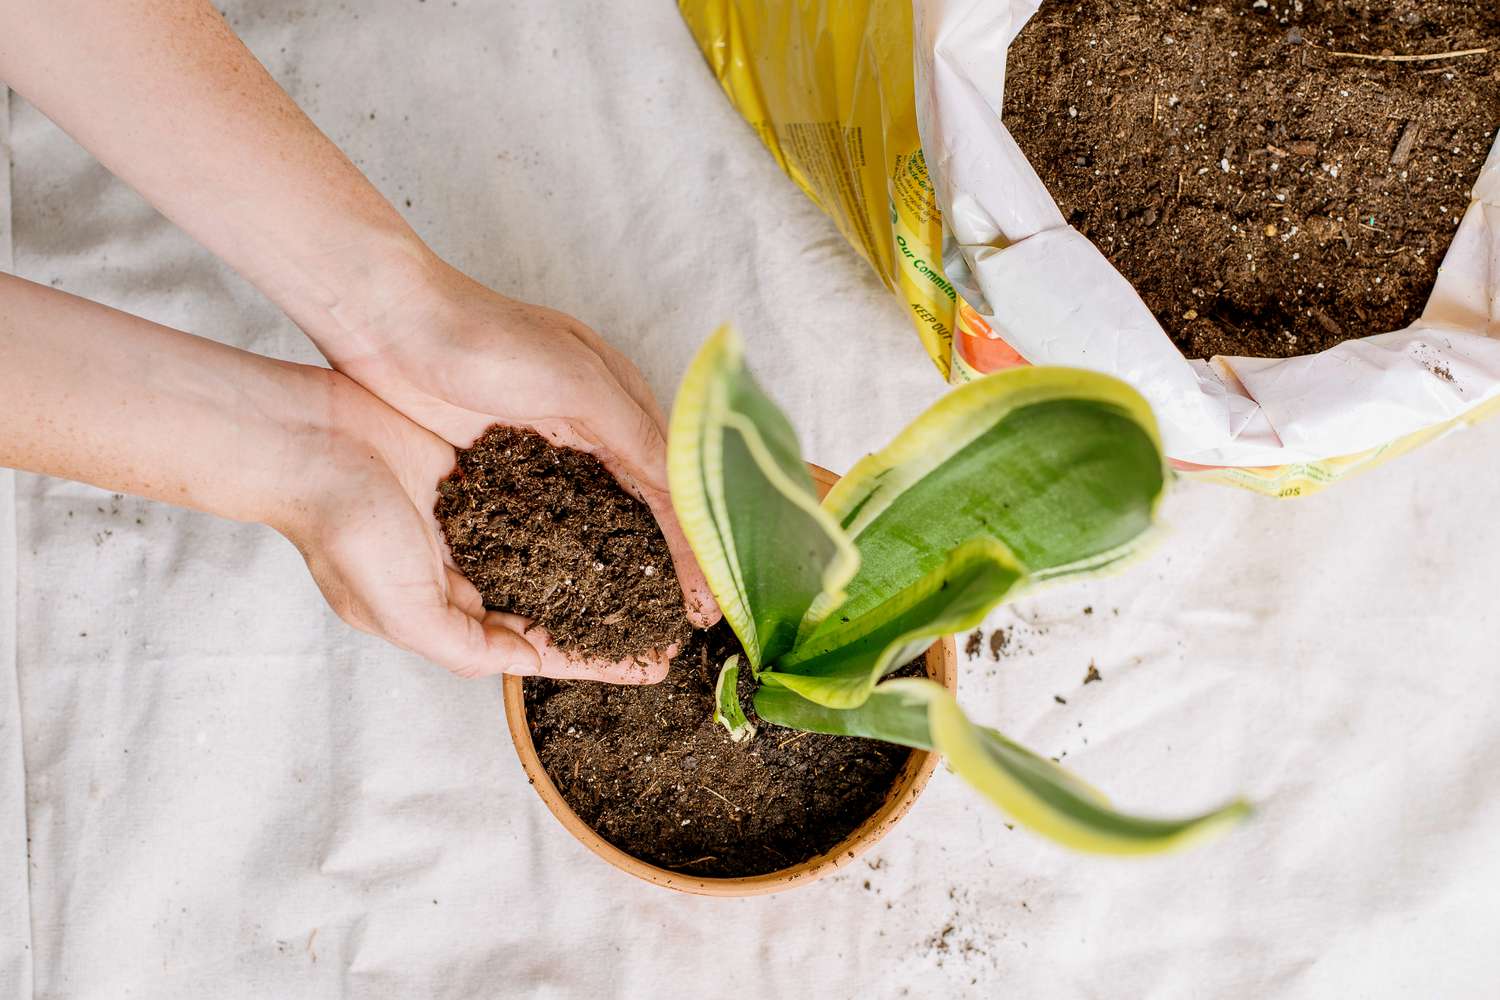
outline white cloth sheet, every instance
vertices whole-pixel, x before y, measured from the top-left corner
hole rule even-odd
[[[15,547],[14,472],[0,468],[0,996],[8,996],[12,986],[18,995],[30,988],[30,930],[24,772],[16,653],[17,649]],[[9,90],[0,82],[0,270],[11,269],[9,113]]]
[[[1243,791],[1261,805],[1255,820],[1223,839],[1183,855],[1133,862],[1076,856],[1014,829],[941,770],[913,814],[860,865],[787,896],[742,900],[689,899],[638,883],[599,862],[559,829],[526,783],[502,726],[498,682],[462,682],[344,626],[325,608],[293,549],[269,531],[30,475],[0,478],[0,998],[408,997],[1483,997],[1499,983],[1500,661],[1497,423],[1445,439],[1321,495],[1288,504],[1209,486],[1181,486],[1168,504],[1173,531],[1152,560],[1119,577],[1056,590],[995,613],[991,625],[1014,629],[1010,654],[967,664],[960,689],[966,706],[1140,810],[1186,811]],[[233,0],[228,15],[273,73],[443,253],[496,288],[581,315],[635,357],[665,400],[699,341],[725,319],[740,325],[762,380],[791,413],[813,461],[844,469],[943,391],[898,305],[775,165],[717,89],[671,5],[361,0],[347,4]],[[14,201],[9,207],[16,272],[178,327],[283,358],[316,359],[300,332],[15,96],[9,99]],[[1104,680],[1081,685],[1091,661]]]

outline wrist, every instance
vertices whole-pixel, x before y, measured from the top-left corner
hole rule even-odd
[[[319,367],[287,365],[294,370],[296,401],[288,407],[280,429],[283,454],[287,456],[267,493],[269,499],[256,519],[285,535],[306,552],[350,520],[374,496],[396,492],[409,498],[435,493],[437,483],[453,466],[452,448],[416,426],[343,373]]]
[[[298,310],[288,309],[335,368],[343,370],[386,352],[400,336],[401,318],[435,297],[447,266],[410,231],[406,234],[375,234],[349,249],[318,260],[316,273],[308,272],[306,284],[312,291],[312,301]]]
[[[352,405],[348,397],[355,386],[336,372],[316,366],[285,364],[282,378],[275,381],[274,398],[263,404],[262,412],[276,413],[274,427],[264,452],[271,460],[260,479],[261,488],[252,492],[248,514],[239,519],[262,522],[298,542],[325,516],[332,485],[340,479],[339,470],[349,467],[353,455],[363,450],[348,429],[345,414]]]

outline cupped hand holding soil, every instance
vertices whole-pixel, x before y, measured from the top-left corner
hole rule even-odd
[[[554,447],[533,431],[495,425],[459,454],[457,467],[439,486],[435,513],[458,569],[472,583],[495,620],[523,633],[541,652],[540,673],[546,676],[590,678],[625,683],[656,683],[666,675],[669,661],[693,634],[667,540],[648,506],[624,491],[598,460],[575,450]]]
[[[337,338],[318,342],[337,367],[422,427],[459,449],[469,447],[492,425],[529,428],[551,443],[591,455],[628,494],[642,501],[659,526],[680,582],[689,619],[701,628],[714,624],[721,616],[675,515],[666,480],[666,418],[635,365],[582,322],[562,312],[505,298],[424,252],[390,281],[395,285],[372,320]]]

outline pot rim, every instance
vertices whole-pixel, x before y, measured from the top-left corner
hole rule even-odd
[[[540,762],[527,723],[522,676],[506,675],[503,681],[503,699],[508,731],[527,778],[552,815],[586,848],[621,871],[655,885],[685,893],[722,897],[736,897],[769,894],[808,884],[851,863],[880,840],[909,812],[934,773],[940,754],[913,750],[880,807],[829,851],[787,868],[755,876],[729,877],[702,877],[677,872],[641,861],[606,841],[570,808]],[[953,692],[957,686],[957,649],[953,635],[937,640],[923,655],[928,676]],[[820,495],[825,493],[840,477],[808,463]]]

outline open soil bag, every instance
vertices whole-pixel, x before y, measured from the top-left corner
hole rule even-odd
[[[945,377],[956,383],[1016,364],[1068,365],[1113,374],[1137,387],[1155,408],[1170,457],[1183,472],[1282,496],[1301,495],[1500,409],[1500,142],[1494,141],[1500,106],[1493,109],[1483,133],[1488,150],[1465,205],[1419,206],[1460,218],[1424,308],[1412,323],[1389,333],[1353,315],[1327,316],[1328,324],[1358,335],[1314,354],[1277,358],[1184,356],[1137,291],[1094,243],[1074,227],[1006,127],[1004,106],[1007,54],[1038,6],[1036,0],[678,0],[683,16],[725,91],[785,170],[828,215],[906,307],[928,354]],[[1278,18],[1293,42],[1301,42],[1295,22],[1262,1],[1234,0],[1216,8],[1217,15]],[[1418,57],[1385,52],[1353,59],[1384,59],[1415,72]],[[1492,47],[1467,50],[1491,72],[1500,73]],[[1446,72],[1451,60],[1419,64],[1424,72]]]

